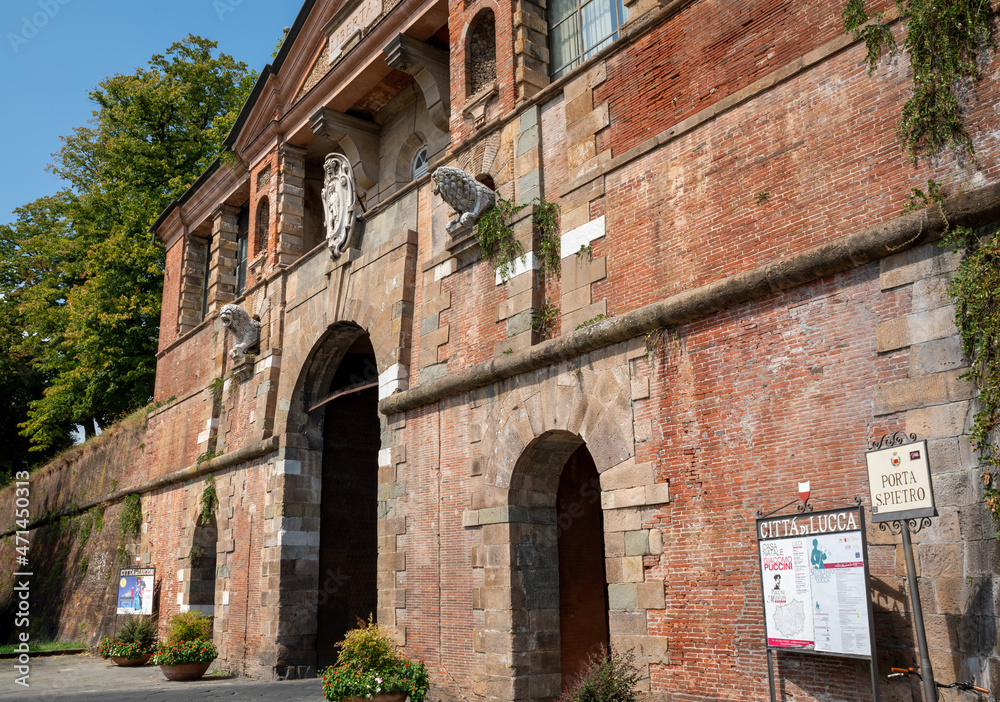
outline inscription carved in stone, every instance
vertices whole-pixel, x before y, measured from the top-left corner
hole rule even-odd
[[[328,155],[324,163],[325,178],[322,196],[327,244],[333,258],[338,258],[348,246],[354,229],[356,196],[355,180],[351,164],[345,156],[334,153]]]

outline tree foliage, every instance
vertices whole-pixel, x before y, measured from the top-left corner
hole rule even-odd
[[[68,135],[51,169],[68,183],[68,189],[18,208],[14,225],[0,227],[0,366],[21,368],[16,384],[18,397],[26,399],[19,421],[21,433],[31,441],[33,451],[47,452],[68,442],[71,424],[82,424],[88,432],[148,402],[153,390],[164,252],[152,239],[148,229],[159,213],[183,192],[215,158],[256,78],[243,63],[216,51],[217,43],[192,35],[151,58],[148,66],[128,75],[110,76],[89,93],[95,107],[91,122]]]

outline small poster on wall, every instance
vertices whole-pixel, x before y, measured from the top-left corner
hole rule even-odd
[[[116,614],[133,614],[152,615],[153,588],[155,577],[155,568],[123,568],[119,570],[117,603]]]

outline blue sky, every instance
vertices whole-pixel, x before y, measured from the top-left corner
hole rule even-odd
[[[245,62],[257,72],[268,62],[284,28],[292,24],[301,6],[301,0],[61,0],[0,0],[0,72],[5,100],[0,117],[3,168],[0,172],[0,224],[13,221],[12,209],[60,189],[62,181],[44,170],[61,144],[60,137],[87,123],[94,108],[87,93],[108,75],[132,73],[156,53],[163,53],[170,44],[194,33],[219,42],[219,49]]]

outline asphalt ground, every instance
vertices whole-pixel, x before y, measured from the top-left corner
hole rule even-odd
[[[36,657],[30,660],[29,687],[24,687],[14,681],[22,676],[15,668],[17,661],[12,659],[0,660],[0,702],[163,702],[184,702],[204,700],[218,700],[266,702],[323,702],[322,685],[320,679],[261,682],[241,677],[230,678],[208,675],[198,681],[184,682],[168,681],[156,666],[120,667],[102,659],[88,655]]]

